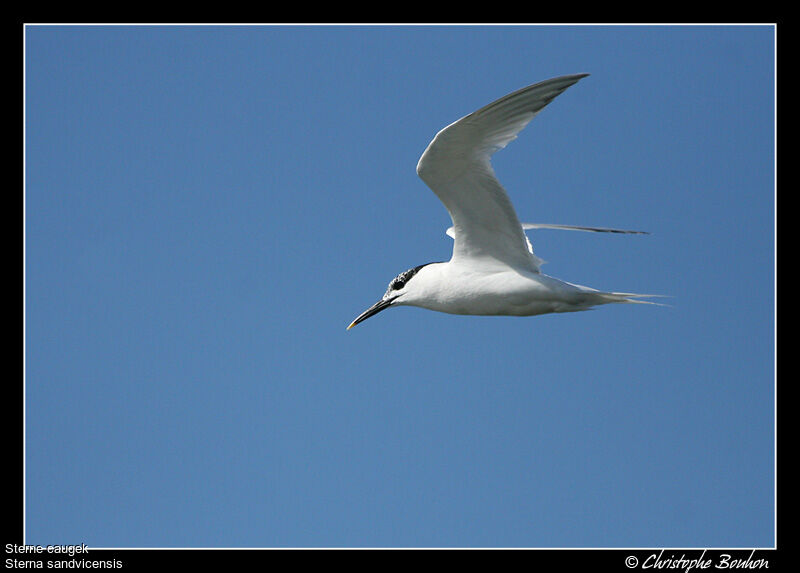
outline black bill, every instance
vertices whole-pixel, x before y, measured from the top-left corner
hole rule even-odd
[[[388,308],[397,297],[391,297],[393,298],[383,299],[372,306],[358,316],[347,328],[348,330],[357,324],[361,322],[387,308]]]

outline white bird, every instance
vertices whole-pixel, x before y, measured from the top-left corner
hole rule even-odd
[[[492,155],[507,145],[553,99],[588,74],[576,74],[554,78],[520,89],[460,119],[441,130],[426,148],[417,165],[417,173],[443,203],[451,216],[453,226],[446,231],[455,241],[450,261],[424,264],[407,270],[392,280],[382,299],[362,313],[349,325],[348,329],[383,310],[395,306],[409,305],[452,314],[525,316],[586,310],[594,306],[609,303],[647,303],[637,298],[653,295],[601,291],[563,281],[540,273],[541,260],[535,255],[524,230],[540,228],[639,234],[643,232],[595,227],[521,223],[506,192],[496,177],[490,161]]]

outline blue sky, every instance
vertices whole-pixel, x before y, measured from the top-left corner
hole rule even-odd
[[[760,547],[774,546],[774,266],[774,29],[769,26],[592,26],[206,27],[28,26],[25,33],[26,115],[26,543],[85,543],[92,547]],[[386,311],[346,332],[348,322],[382,295],[388,282],[401,270],[450,257],[447,212],[414,172],[418,158],[439,128],[509,92],[552,76],[591,73],[548,106],[493,162],[523,221],[646,229],[646,237],[543,231],[528,233],[547,274],[600,289],[668,294],[670,306],[611,305],[588,312],[525,318],[452,316],[408,307]]]

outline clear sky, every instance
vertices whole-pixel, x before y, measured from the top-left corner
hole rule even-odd
[[[26,28],[26,543],[84,543],[93,547],[770,547],[774,545],[775,46],[772,26],[604,27],[412,26],[390,27],[31,27]],[[507,93],[553,76],[591,73],[553,102],[493,162],[523,221],[642,229],[651,235],[610,235],[541,230],[528,233],[547,274],[603,290],[667,294],[669,306],[609,305],[587,312],[524,318],[452,316],[408,307],[388,310],[346,332],[347,323],[382,296],[388,282],[402,270],[451,256],[447,211],[414,172],[418,158],[438,129]]]

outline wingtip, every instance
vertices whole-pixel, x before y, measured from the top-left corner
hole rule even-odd
[[[544,82],[553,82],[558,83],[565,86],[562,90],[574,85],[586,77],[590,75],[589,73],[579,73],[575,74],[570,74],[550,79],[552,80],[547,80]]]
[[[575,74],[569,74],[553,77],[547,80],[538,83],[540,84],[555,83],[565,83],[569,86],[573,85],[582,79],[590,75],[589,73],[577,73]]]

